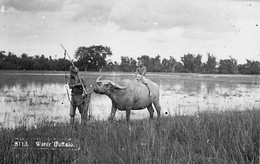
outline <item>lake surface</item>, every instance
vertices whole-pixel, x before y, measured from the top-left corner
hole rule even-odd
[[[194,114],[206,110],[218,111],[225,110],[229,110],[260,109],[260,75],[215,75],[183,74],[151,73],[146,76],[160,86],[160,101],[162,108],[162,115],[181,115]],[[65,122],[69,121],[69,107],[70,103],[65,85],[69,80],[66,80],[64,72],[50,72],[10,71],[0,71],[0,127],[10,127],[14,128],[21,125],[32,126],[37,126],[37,124],[45,120],[50,120],[54,122]],[[98,120],[106,120],[110,113],[111,103],[110,99],[106,96],[93,93],[91,98],[90,109],[94,118]],[[116,82],[125,78],[132,78],[134,74],[124,73],[102,73],[102,79],[108,79]],[[81,72],[80,74],[84,77],[89,87],[88,91],[92,91],[91,87],[100,73],[90,72]],[[131,119],[149,118],[148,110],[144,110],[136,111],[131,112]],[[116,119],[125,119],[125,112],[118,111],[116,115]],[[75,118],[80,118],[78,111]],[[69,76],[69,72],[66,72],[67,76]],[[69,95],[70,97],[70,90],[68,90]]]

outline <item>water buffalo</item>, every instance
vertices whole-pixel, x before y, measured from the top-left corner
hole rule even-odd
[[[154,111],[153,104],[156,109],[158,118],[160,117],[160,113],[161,107],[159,103],[159,86],[155,83],[150,80],[148,80],[147,78],[148,86],[142,83],[135,80],[125,79],[118,82],[117,84],[109,80],[100,80],[100,76],[96,81],[95,87],[94,88],[94,92],[100,94],[104,94],[108,96],[111,100],[112,102],[111,113],[109,117],[109,120],[113,120],[114,117],[117,110],[118,109],[122,111],[126,111],[126,120],[129,121],[130,119],[130,114],[131,110],[140,110],[146,108],[147,108],[150,114],[150,117],[152,120]]]

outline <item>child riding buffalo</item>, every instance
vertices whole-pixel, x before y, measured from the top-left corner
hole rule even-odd
[[[144,63],[143,60],[140,59],[139,61],[138,59],[136,71],[133,79],[139,81],[140,81],[145,84],[147,85],[147,81],[145,77],[145,76],[147,72],[147,70],[145,66],[144,67]]]
[[[137,66],[135,74],[133,78],[133,79],[138,81],[141,82],[146,85],[149,91],[149,95],[151,96],[151,94],[150,89],[148,85],[148,81],[145,77],[145,76],[147,72],[147,70],[145,66],[144,67],[144,63],[142,59],[139,59],[137,63]]]

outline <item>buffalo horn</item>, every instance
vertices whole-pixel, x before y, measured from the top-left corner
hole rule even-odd
[[[121,86],[111,81],[110,84],[115,87],[121,89],[126,89],[128,87],[122,86]]]
[[[96,80],[96,82],[100,82],[100,80],[98,80],[102,77],[100,75]]]

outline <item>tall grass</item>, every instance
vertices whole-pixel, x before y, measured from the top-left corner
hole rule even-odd
[[[24,126],[16,129],[1,129],[0,140],[0,163],[164,163],[259,163],[260,111],[256,109],[251,110],[241,111],[209,112],[204,112],[197,115],[189,116],[180,116],[164,117],[157,120],[132,120],[129,127],[124,120],[111,123],[106,121],[102,121],[90,122],[82,128],[79,124],[72,130],[68,124],[60,124],[56,125],[50,122],[45,122],[36,128],[26,129]],[[46,137],[56,138],[76,138],[80,140],[81,144],[81,150],[77,151],[61,150],[16,150],[12,149],[11,144],[12,138],[20,138],[26,138]]]

